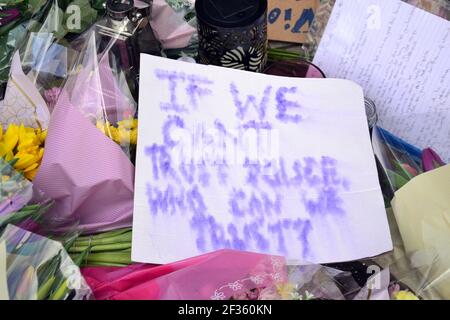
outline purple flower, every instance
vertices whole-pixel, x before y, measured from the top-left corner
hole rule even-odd
[[[56,104],[59,96],[61,92],[61,89],[56,87],[45,91],[44,93],[44,97],[48,105],[49,110],[51,113]]]
[[[422,151],[422,163],[424,172],[427,172],[435,169],[445,165],[443,161],[436,152],[432,149],[428,148]]]

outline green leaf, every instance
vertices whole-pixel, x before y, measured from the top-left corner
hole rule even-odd
[[[388,169],[387,171],[388,173],[389,179],[393,185],[394,189],[397,190],[398,190],[409,182],[410,179],[408,179],[399,174],[398,173]]]

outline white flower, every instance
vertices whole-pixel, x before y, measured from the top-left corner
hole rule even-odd
[[[311,300],[315,298],[315,296],[308,291],[306,290],[304,294],[305,294],[304,298],[302,295],[298,295],[299,298],[295,300]]]
[[[230,288],[234,291],[238,291],[238,290],[242,289],[243,285],[238,281],[237,281],[233,283],[229,283],[228,286]]]
[[[305,299],[308,300],[314,299],[315,297],[314,295],[306,290],[305,293]]]
[[[225,294],[223,292],[215,291],[214,295],[211,298],[211,300],[224,300],[225,298]]]
[[[297,292],[292,292],[291,294],[292,300],[303,300],[303,297]]]
[[[258,285],[263,283],[264,281],[264,277],[260,275],[255,275],[257,276],[252,276],[251,275],[250,280],[253,282]]]

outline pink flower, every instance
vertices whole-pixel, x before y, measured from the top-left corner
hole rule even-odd
[[[439,156],[433,149],[429,148],[428,148],[424,150],[423,149],[422,158],[423,170],[426,172],[430,171],[445,165],[443,161]]]
[[[61,89],[56,87],[45,91],[44,93],[44,97],[47,103],[49,111],[52,112],[55,106],[59,96],[61,92]]]

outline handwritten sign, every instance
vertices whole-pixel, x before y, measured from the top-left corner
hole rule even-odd
[[[299,43],[304,43],[308,41],[307,36],[315,16],[315,13],[319,3],[319,0],[269,0],[268,23],[268,37],[270,40],[274,40]]]
[[[376,103],[379,125],[408,142],[422,149],[432,147],[446,162],[450,161],[450,22],[446,20],[401,1],[368,0],[350,1],[337,0],[314,60],[315,64],[323,70],[327,76],[351,80],[363,86],[366,95]]]
[[[317,80],[276,77],[217,67],[192,64],[143,55],[141,69],[139,123],[132,255],[134,261],[153,263],[167,263],[224,248],[283,255],[296,261],[327,262],[350,260],[376,255],[391,249],[391,242],[365,115],[362,89],[352,82],[334,79]]]

